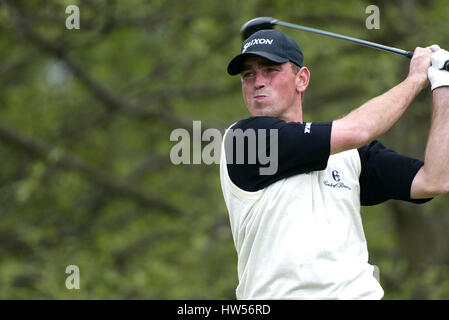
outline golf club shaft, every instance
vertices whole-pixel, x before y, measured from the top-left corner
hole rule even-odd
[[[409,58],[412,58],[413,52],[379,44],[372,42],[355,38],[334,33],[313,28],[306,27],[277,20],[273,23],[280,26],[282,26],[302,30],[327,36],[340,39],[350,41],[359,44],[378,49],[387,51],[406,56]]]

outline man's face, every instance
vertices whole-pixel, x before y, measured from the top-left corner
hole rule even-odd
[[[282,119],[291,109],[297,101],[298,97],[298,93],[296,90],[296,76],[293,72],[290,62],[279,64],[258,56],[250,56],[243,62],[241,74],[242,84],[242,89],[245,103],[248,109],[253,116],[271,116]]]

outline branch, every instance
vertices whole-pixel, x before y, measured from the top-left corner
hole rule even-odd
[[[167,231],[154,232],[143,238],[139,239],[132,244],[127,246],[123,249],[113,254],[114,264],[118,269],[123,270],[125,266],[127,261],[131,255],[138,255],[149,246],[155,243],[159,243],[161,241],[165,239],[171,239],[176,236],[182,235],[182,233],[175,231],[171,230]]]
[[[70,57],[68,55],[64,46],[60,44],[59,45],[47,40],[34,31],[27,18],[22,16],[10,1],[5,1],[10,11],[18,30],[22,31],[23,35],[38,47],[49,54],[58,58],[65,62],[67,66],[82,83],[91,91],[93,95],[109,109],[122,111],[139,116],[145,119],[156,119],[161,120],[175,128],[182,127],[188,127],[192,125],[189,122],[166,113],[162,111],[151,111],[139,104],[131,102],[124,98],[94,79],[85,69],[80,66],[80,64]]]
[[[59,168],[68,169],[79,173],[92,183],[101,187],[113,193],[133,199],[142,205],[176,214],[181,214],[180,210],[165,202],[147,195],[136,189],[128,183],[110,176],[91,167],[87,164],[74,156],[70,154],[36,141],[22,134],[11,129],[0,126],[0,141],[20,149],[30,155],[41,159],[48,164]]]

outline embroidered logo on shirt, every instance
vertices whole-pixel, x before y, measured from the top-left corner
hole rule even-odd
[[[335,181],[338,182],[341,180],[340,177],[339,172],[337,170],[333,170],[332,172],[332,176]]]
[[[304,133],[306,134],[311,132],[311,123],[306,123],[305,126]]]
[[[333,170],[332,173],[332,177],[334,181],[328,182],[330,181],[326,180],[324,181],[324,185],[334,188],[341,188],[351,190],[351,187],[350,187],[346,185],[341,181],[341,177],[339,172],[337,170]]]

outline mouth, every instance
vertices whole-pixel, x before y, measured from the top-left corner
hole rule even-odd
[[[254,100],[259,101],[264,99],[268,97],[265,95],[256,95],[255,97],[254,95]]]

